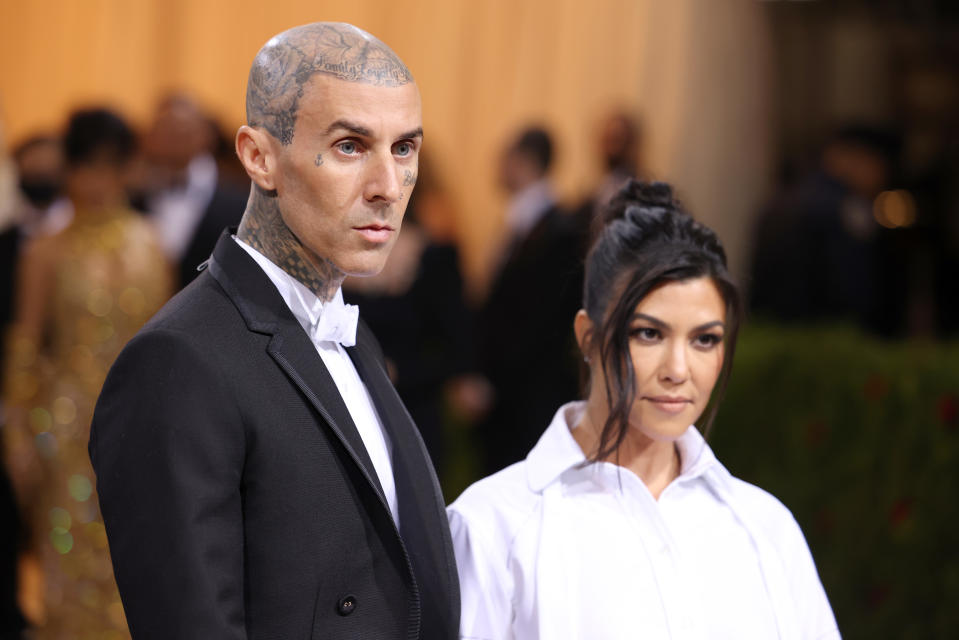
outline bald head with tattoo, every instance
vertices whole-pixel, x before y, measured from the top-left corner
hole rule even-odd
[[[330,300],[347,275],[372,275],[380,272],[396,239],[415,180],[422,137],[421,103],[418,89],[407,67],[382,41],[351,25],[340,23],[317,23],[293,28],[270,39],[257,54],[249,75],[246,103],[247,124],[238,129],[236,151],[252,181],[251,194],[237,235],[312,290],[322,300]]]

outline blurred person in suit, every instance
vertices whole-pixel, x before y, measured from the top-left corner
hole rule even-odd
[[[223,228],[238,224],[246,204],[245,194],[227,180],[222,180],[217,161],[213,154],[217,139],[217,132],[212,121],[192,98],[185,94],[176,93],[167,96],[158,103],[153,120],[145,136],[146,183],[143,204],[157,229],[165,252],[169,260],[178,266],[178,286],[184,286],[197,276],[197,268],[211,253]]]
[[[384,43],[353,25],[314,22],[271,37],[253,60],[247,87],[247,122],[236,134],[236,150],[253,184],[239,228],[222,234],[204,271],[167,304],[129,344],[110,372],[98,403],[89,445],[117,579],[132,633],[138,638],[216,639],[321,637],[325,638],[434,639],[455,638],[459,615],[458,582],[441,491],[422,439],[388,377],[380,348],[354,306],[344,304],[341,286],[347,275],[370,276],[380,272],[395,242],[416,180],[423,135],[420,93],[407,67]]]
[[[642,131],[639,123],[631,114],[624,110],[616,110],[605,117],[597,124],[597,154],[601,168],[600,178],[592,190],[573,212],[578,224],[591,238],[594,227],[602,227],[602,210],[620,188],[630,179],[641,175],[641,157]],[[582,254],[584,258],[589,245],[588,238],[584,244]]]
[[[8,338],[4,397],[8,418],[5,440],[7,465],[31,534],[30,550],[40,562],[42,581],[24,606],[37,638],[124,637],[127,628],[113,576],[86,446],[95,402],[108,369],[124,344],[168,297],[171,290],[170,272],[151,226],[127,206],[126,172],[135,149],[134,133],[120,116],[103,108],[76,111],[70,118],[62,140],[66,165],[65,190],[74,213],[69,225],[57,233],[35,236],[28,241],[19,258],[14,319]]]
[[[491,472],[522,458],[540,434],[536,426],[547,421],[558,403],[577,391],[578,372],[569,322],[577,310],[582,280],[581,239],[573,220],[558,204],[549,177],[554,153],[551,135],[542,127],[530,127],[520,132],[507,148],[502,158],[500,177],[503,186],[510,195],[507,213],[508,241],[478,321],[480,334],[478,359],[481,370],[491,383],[494,395],[491,408],[480,429],[486,454],[486,471]]]
[[[890,322],[897,324],[882,297],[902,289],[901,274],[883,272],[881,228],[874,215],[874,199],[890,183],[898,151],[898,140],[881,129],[859,125],[849,125],[840,129],[825,145],[817,167],[806,177],[774,198],[760,214],[755,231],[750,290],[750,309],[758,315],[789,322],[850,321],[873,331],[890,332]]]
[[[449,402],[454,402],[460,396],[453,391],[462,385],[479,383],[468,373],[472,370],[473,320],[466,304],[451,202],[426,155],[420,155],[416,190],[407,208],[402,231],[382,271],[376,277],[348,278],[344,283],[344,298],[363,309],[363,316],[382,346],[392,380],[422,435],[439,476],[443,478],[446,445],[444,412]]]

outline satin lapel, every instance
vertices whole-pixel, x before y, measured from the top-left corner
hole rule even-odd
[[[374,402],[376,409],[392,443],[394,476],[396,484],[401,534],[413,561],[424,609],[439,602],[449,602],[452,610],[445,612],[443,625],[458,625],[459,591],[455,563],[443,496],[432,464],[421,436],[371,346],[372,336],[361,322],[357,338],[357,346],[347,349]],[[424,637],[443,637],[426,634],[427,627],[439,621],[435,618],[431,622],[424,618]]]
[[[341,441],[366,478],[374,488],[384,507],[389,511],[383,490],[375,473],[375,469],[353,420],[328,370],[303,330],[294,320],[295,327],[283,325],[270,342],[267,351],[310,401],[323,417],[333,432]]]
[[[389,509],[369,455],[347,408],[330,374],[315,347],[289,310],[269,279],[243,249],[225,232],[218,243],[212,259],[208,263],[209,272],[220,284],[232,300],[252,331],[273,336],[266,350],[317,410],[373,488],[389,514]]]

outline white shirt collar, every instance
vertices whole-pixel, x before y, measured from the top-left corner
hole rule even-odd
[[[587,459],[572,435],[570,428],[578,422],[585,407],[585,402],[577,401],[568,403],[559,408],[550,424],[526,458],[528,480],[531,490],[539,492],[557,479],[567,470],[583,463]],[[677,481],[688,480],[703,476],[709,481],[713,481],[726,474],[707,474],[709,470],[723,468],[696,427],[692,424],[676,442],[680,457],[681,469]]]
[[[548,210],[555,204],[556,200],[551,185],[545,177],[520,190],[509,202],[506,218],[507,224],[513,235],[524,236],[534,227]]]
[[[235,241],[256,261],[276,287],[281,296],[297,320],[312,339],[338,342],[344,346],[353,346],[355,342],[359,311],[357,306],[344,303],[342,289],[338,288],[330,301],[326,304],[308,288],[261,253],[233,235]]]

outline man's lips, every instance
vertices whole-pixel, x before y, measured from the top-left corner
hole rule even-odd
[[[676,396],[644,396],[643,399],[651,403],[659,409],[667,413],[677,414],[686,409],[688,405],[692,404],[691,400],[687,398]]]
[[[373,223],[368,225],[352,227],[358,232],[368,241],[374,243],[383,243],[389,241],[395,229],[389,225]]]

